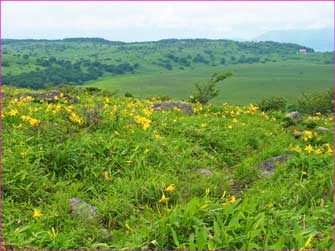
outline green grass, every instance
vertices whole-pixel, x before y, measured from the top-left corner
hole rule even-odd
[[[3,91],[7,94],[3,100],[2,208],[2,225],[3,249],[57,249],[190,249],[194,250],[235,249],[251,250],[258,249],[292,250],[301,249],[333,250],[334,187],[333,132],[322,135],[316,134],[316,127],[321,126],[333,129],[333,114],[304,115],[300,122],[288,124],[283,112],[262,113],[253,106],[238,107],[228,104],[224,105],[194,106],[195,114],[188,116],[179,111],[151,111],[152,104],[159,101],[96,95],[89,95],[80,89],[66,94],[80,97],[80,102],[72,105],[62,98],[55,104],[18,100],[9,96],[30,91],[5,87]],[[70,214],[68,198],[79,197],[97,208],[97,220],[86,222]],[[274,175],[268,178],[262,176],[257,164],[269,158],[282,154],[292,154],[287,164],[277,166]],[[307,140],[294,137],[294,130],[308,130],[312,132]],[[197,168],[206,168],[213,172],[212,176],[199,175]],[[144,131],[143,118],[150,119],[149,127]],[[169,192],[163,191],[171,184],[175,184],[175,189]],[[160,202],[163,193],[169,199],[167,204]],[[43,214],[34,218],[34,210],[38,210]],[[109,235],[101,235],[101,229],[106,229]],[[308,145],[314,148],[308,153]],[[296,152],[298,146],[302,152]]]
[[[100,79],[87,83],[87,85],[110,90],[119,90],[120,95],[129,92],[138,97],[148,97],[158,95],[164,95],[179,99],[187,100],[192,93],[195,83],[208,80],[212,73],[226,71],[232,71],[236,74],[219,85],[220,95],[212,103],[219,103],[228,102],[236,104],[247,104],[253,102],[258,102],[266,97],[273,96],[282,96],[290,99],[294,98],[304,92],[323,91],[333,86],[333,65],[327,65],[287,62],[289,63],[275,63],[219,66],[215,67],[203,67],[195,69],[164,71],[130,75],[118,76],[106,76]]]

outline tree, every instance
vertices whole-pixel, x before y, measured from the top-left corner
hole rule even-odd
[[[220,91],[216,89],[216,84],[224,80],[229,77],[230,77],[234,74],[231,72],[228,72],[224,73],[214,73],[211,77],[207,83],[201,85],[197,83],[195,86],[196,89],[194,93],[190,98],[190,102],[199,102],[203,105],[207,104],[209,100],[214,98],[214,97],[218,96],[219,92]]]

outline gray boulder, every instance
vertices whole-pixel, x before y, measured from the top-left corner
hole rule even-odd
[[[153,109],[156,110],[173,110],[174,108],[178,108],[186,114],[189,115],[193,114],[193,106],[189,104],[180,102],[173,102],[168,101],[160,103],[156,103],[153,105]]]
[[[288,118],[294,120],[300,120],[301,116],[299,112],[295,111],[293,112],[292,112],[286,115],[285,118]]]
[[[212,176],[213,174],[213,172],[207,169],[202,168],[198,168],[200,169],[197,169],[197,171],[200,175],[201,174],[209,176]]]
[[[59,98],[61,98],[61,92],[54,90],[51,91],[47,93],[43,93],[39,94],[35,93],[31,93],[19,94],[14,96],[15,98],[26,97],[30,96],[36,100],[43,100],[49,103],[54,103],[58,102]],[[66,94],[63,94],[63,97],[67,98],[68,101],[72,103],[78,103],[79,100]]]
[[[319,127],[316,129],[319,134],[326,134],[331,132],[331,130],[327,128],[323,127]]]
[[[285,164],[288,160],[288,159],[292,157],[292,155],[286,154],[283,155],[281,155],[274,157],[273,157],[259,164],[258,165],[258,169],[259,167],[262,171],[262,175],[266,177],[268,177],[272,175],[273,174],[277,164]]]
[[[79,198],[75,197],[69,199],[69,203],[71,212],[73,216],[77,217],[85,221],[87,221],[96,220],[97,216],[97,208],[91,205]]]

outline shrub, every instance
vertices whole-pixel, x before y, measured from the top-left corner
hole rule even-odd
[[[321,94],[303,94],[299,97],[298,97],[294,106],[299,112],[304,113],[310,114],[314,114],[317,112],[321,112],[319,113],[326,114],[333,113],[334,109],[334,91],[335,90],[331,89],[326,92]]]
[[[213,74],[208,82],[202,85],[198,84],[198,83],[194,85],[196,89],[193,95],[191,96],[189,101],[195,103],[195,102],[199,102],[203,105],[207,104],[209,100],[214,98],[218,96],[219,92],[216,88],[216,84],[221,81],[233,75],[233,73],[232,72],[228,72],[226,73],[215,73]]]
[[[281,97],[273,97],[269,98],[265,98],[260,102],[258,106],[259,106],[260,110],[265,111],[282,111],[286,110],[287,101],[285,98]]]
[[[124,96],[127,97],[132,97],[130,98],[134,97],[131,93],[127,91],[128,92],[125,92]]]

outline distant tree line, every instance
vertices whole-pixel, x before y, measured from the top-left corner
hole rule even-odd
[[[101,76],[106,72],[112,73],[118,75],[128,73],[134,73],[139,66],[138,63],[132,65],[127,62],[124,62],[117,65],[109,65],[101,63],[97,61],[81,60],[74,63],[67,60],[59,60],[54,57],[50,57],[49,59],[39,58],[36,61],[36,65],[44,67],[44,69],[38,69],[35,71],[27,72],[16,75],[7,74],[3,76],[3,84],[35,89],[39,89],[63,83],[70,83],[81,84],[87,81],[96,79]]]

